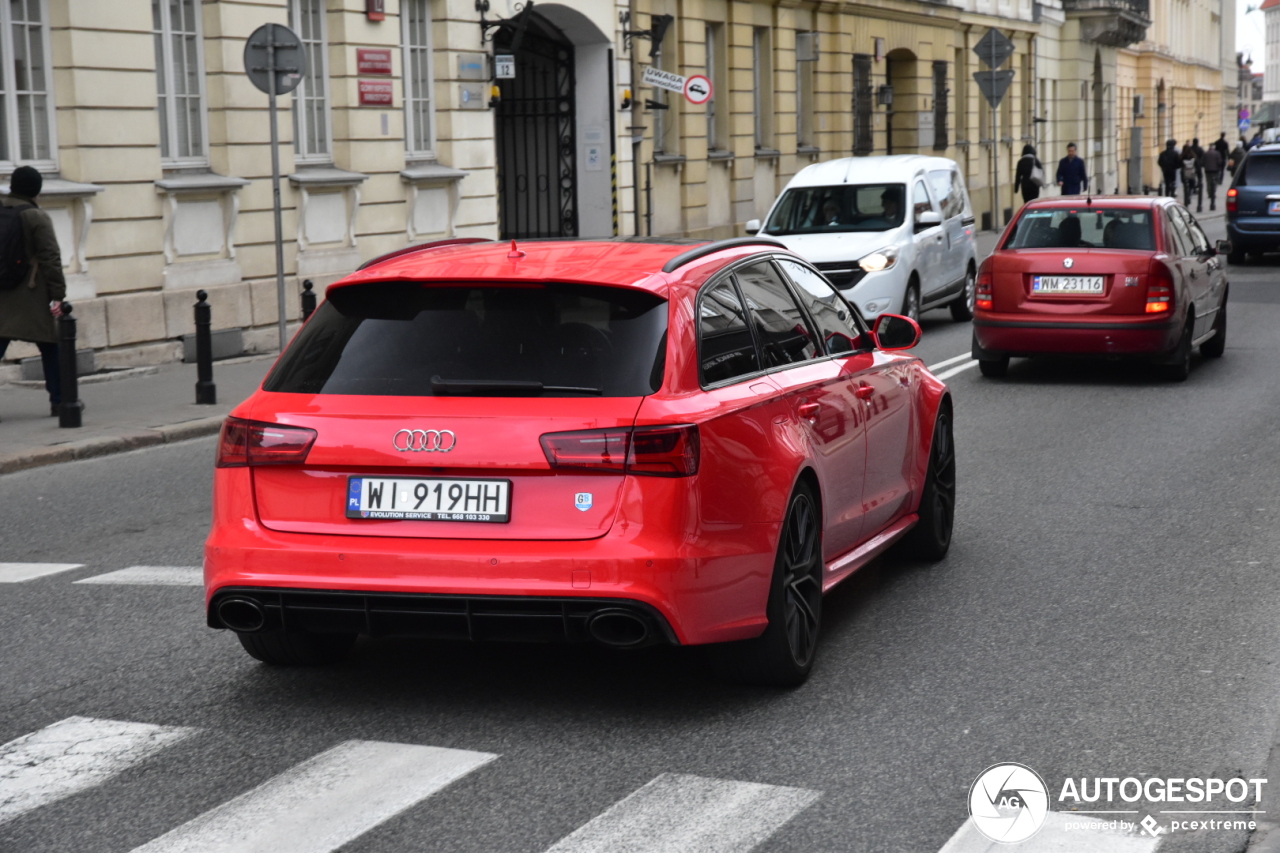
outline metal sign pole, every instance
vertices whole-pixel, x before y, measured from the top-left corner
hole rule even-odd
[[[275,243],[279,346],[282,352],[287,342],[286,299],[285,292],[279,155],[278,144],[277,95],[277,76],[275,43],[273,30],[269,28],[267,32],[267,67],[269,82],[269,113]]]
[[[992,218],[993,230],[1000,231],[1000,219],[1001,205],[999,201],[1000,194],[998,174],[999,148],[998,107],[993,103],[992,110],[993,157],[992,170],[993,191],[992,193],[993,203]],[[997,67],[997,43],[994,38],[991,42],[991,67],[994,71]]]

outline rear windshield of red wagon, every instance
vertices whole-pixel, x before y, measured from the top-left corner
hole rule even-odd
[[[1025,210],[1018,222],[1014,233],[1004,248],[1010,249],[1031,248],[1099,248],[1146,251],[1154,251],[1153,211],[1149,209],[1093,207],[1083,206],[1076,208],[1032,208]]]
[[[665,357],[667,301],[651,293],[620,288],[570,284],[505,285],[442,285],[407,282],[354,285],[334,289],[294,340],[264,383],[266,391],[317,394],[400,396],[454,396],[635,397],[654,393],[661,386]]]

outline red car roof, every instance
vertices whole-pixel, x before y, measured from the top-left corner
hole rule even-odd
[[[358,271],[329,286],[334,288],[358,283],[413,280],[568,282],[638,287],[653,292],[663,292],[672,278],[661,272],[663,265],[672,258],[708,241],[672,243],[617,240],[528,240],[515,243],[522,257],[511,258],[511,241],[502,241],[448,245],[405,254]],[[761,251],[767,247],[759,246],[751,251]],[[744,254],[740,249],[734,256]]]

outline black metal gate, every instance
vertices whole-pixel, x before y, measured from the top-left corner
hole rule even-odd
[[[525,12],[529,19],[522,27],[505,27],[495,35],[495,52],[515,54],[516,78],[499,81],[502,94],[496,109],[496,143],[500,233],[503,239],[577,236],[574,82],[573,47],[555,27],[535,12]]]

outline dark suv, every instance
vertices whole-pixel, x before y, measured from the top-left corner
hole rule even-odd
[[[1253,254],[1280,250],[1280,144],[1264,144],[1251,149],[1237,170],[1227,196],[1226,216],[1228,237],[1233,246],[1227,261],[1232,264],[1244,263],[1246,253]]]

